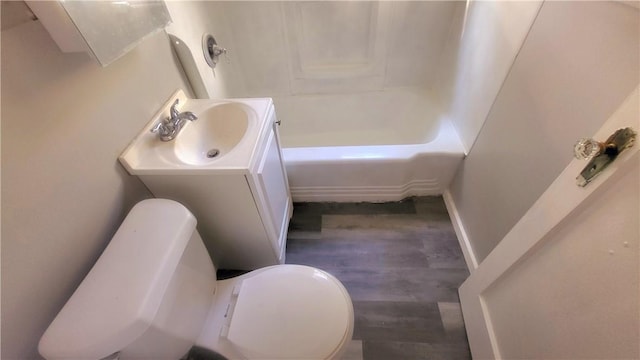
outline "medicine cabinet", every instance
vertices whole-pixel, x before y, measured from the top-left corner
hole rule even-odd
[[[147,36],[163,29],[172,21],[164,1],[27,1],[27,4],[40,21],[63,52],[89,52],[102,66],[106,66],[131,50]]]

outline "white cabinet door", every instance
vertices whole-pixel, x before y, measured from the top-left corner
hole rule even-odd
[[[260,194],[264,203],[263,208],[268,214],[268,219],[263,219],[264,225],[271,230],[271,241],[277,254],[281,253],[285,236],[286,227],[288,224],[288,216],[290,200],[286,176],[279,146],[274,129],[268,134],[264,153],[260,163],[255,177]]]

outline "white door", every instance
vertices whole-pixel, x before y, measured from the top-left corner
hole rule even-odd
[[[640,359],[640,284],[640,253],[639,249],[640,227],[640,165],[639,143],[618,155],[614,162],[584,188],[576,186],[576,177],[587,162],[574,159],[524,216],[462,285],[459,293],[473,359]],[[602,141],[619,128],[630,127],[640,131],[639,93],[637,88],[593,137]],[[572,144],[567,144],[567,151],[571,151]],[[576,133],[577,138],[585,135]]]

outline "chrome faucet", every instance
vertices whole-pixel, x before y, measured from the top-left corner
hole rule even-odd
[[[187,120],[192,121],[197,120],[197,116],[190,111],[180,112],[176,109],[179,102],[177,98],[170,109],[170,116],[163,119],[154,126],[151,130],[152,133],[158,133],[161,141],[171,141],[175,138],[186,123]]]

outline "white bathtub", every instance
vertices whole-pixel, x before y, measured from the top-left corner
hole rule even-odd
[[[454,127],[440,115],[439,110],[425,93],[407,90],[393,90],[368,93],[313,95],[274,98],[278,117],[282,122],[280,133],[293,201],[392,201],[415,195],[440,195],[448,186],[465,152]]]

